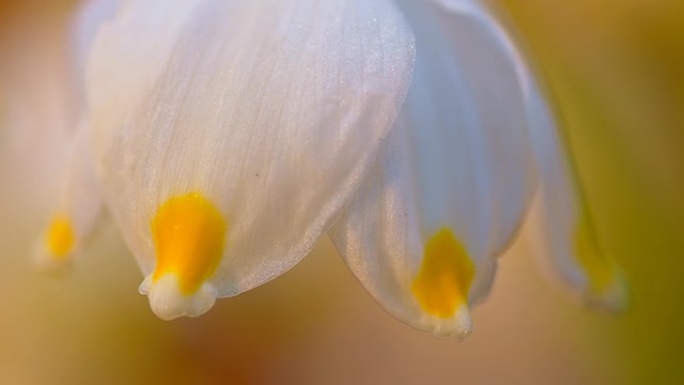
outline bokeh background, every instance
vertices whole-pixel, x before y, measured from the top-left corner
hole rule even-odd
[[[137,288],[142,278],[112,225],[103,222],[84,256],[67,275],[47,276],[34,270],[27,256],[46,204],[43,190],[52,183],[50,155],[51,131],[45,127],[62,122],[58,90],[67,79],[45,77],[43,86],[33,87],[31,75],[54,71],[64,57],[60,45],[73,1],[9,1],[0,1],[0,153],[0,296],[0,384],[602,384],[684,384],[684,156],[684,2],[677,0],[501,0],[492,2],[548,82],[558,104],[601,237],[624,268],[633,288],[633,307],[623,316],[585,310],[564,288],[540,275],[533,256],[536,239],[525,235],[501,261],[500,273],[489,300],[475,311],[475,333],[464,342],[438,339],[407,327],[379,308],[352,277],[328,240],[323,240],[313,253],[291,271],[267,285],[231,299],[220,300],[214,310],[198,319],[163,322],[154,317]],[[17,100],[35,131],[19,133],[32,146],[19,150],[2,145],[16,119],[7,109]],[[28,181],[39,176],[44,180],[28,187]],[[37,116],[32,110],[55,113]]]

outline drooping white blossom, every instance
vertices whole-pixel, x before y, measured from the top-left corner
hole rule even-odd
[[[77,252],[103,205],[115,221],[145,277],[140,289],[156,314],[165,319],[203,314],[218,297],[234,296],[279,276],[303,258],[321,236],[328,231],[351,270],[376,300],[400,320],[442,336],[470,334],[472,323],[469,309],[487,296],[496,272],[497,259],[514,238],[538,189],[551,258],[566,279],[593,302],[619,309],[626,301],[626,287],[615,263],[603,253],[561,135],[534,75],[490,11],[478,0],[254,0],[125,1],[94,1],[78,19],[74,67],[83,77],[74,84],[84,99],[59,202],[39,246],[39,255],[58,261]]]

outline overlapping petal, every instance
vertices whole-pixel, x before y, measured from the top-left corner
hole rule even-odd
[[[40,128],[24,123],[25,127],[16,131],[36,132],[43,129],[52,143],[51,147],[59,152],[37,150],[34,158],[51,165],[52,176],[40,174],[41,178],[49,182],[49,187],[44,189],[50,203],[43,232],[34,244],[33,257],[41,267],[59,268],[70,262],[81,249],[95,226],[102,204],[99,182],[95,174],[95,164],[92,152],[91,130],[87,111],[85,91],[85,64],[95,31],[100,24],[112,16],[118,2],[114,0],[92,0],[83,3],[72,19],[72,28],[66,31],[66,39],[57,39],[62,57],[45,62],[52,67],[45,71],[37,71],[26,78],[32,86],[61,103],[57,113],[39,104],[34,104],[32,114],[55,120]],[[52,76],[66,81],[56,94],[51,93],[46,84]]]
[[[3,211],[7,217],[20,218],[13,227],[22,228],[21,220],[30,222],[38,216],[46,228],[35,243],[35,256],[42,265],[59,266],[68,261],[81,246],[87,233],[93,222],[99,196],[95,189],[90,191],[95,183],[91,175],[85,177],[83,170],[90,169],[95,165],[88,157],[92,146],[89,141],[80,139],[81,133],[90,134],[86,124],[82,74],[77,69],[79,44],[72,44],[71,38],[80,34],[65,27],[61,11],[52,9],[31,17],[18,16],[4,20],[10,25],[3,25],[3,36],[11,30],[14,38],[3,39],[0,48],[4,62],[0,66],[0,106],[3,123],[0,128],[0,174],[6,186],[4,193],[10,195],[2,201],[11,202]],[[102,18],[85,9],[82,13],[73,16],[71,25],[98,24]],[[101,4],[107,1],[97,0],[92,2]],[[16,214],[7,214],[15,209]],[[33,222],[26,225],[33,227]]]
[[[146,277],[140,288],[159,317],[196,316],[210,309],[217,297],[236,295],[282,274],[303,257],[334,222],[330,234],[351,270],[379,303],[403,321],[441,336],[467,336],[472,327],[469,309],[489,293],[499,257],[515,236],[540,178],[543,229],[549,241],[549,253],[561,274],[593,303],[622,308],[628,293],[616,263],[603,252],[557,126],[530,70],[490,12],[478,0],[291,0],[235,1],[95,0],[88,2],[76,19],[72,69],[64,77],[71,79],[53,136],[65,151],[59,162],[64,170],[49,224],[37,245],[37,256],[48,265],[66,260],[80,249],[104,204],[109,209]]]
[[[398,1],[416,35],[417,58],[413,82],[401,114],[373,170],[343,217],[333,230],[333,239],[353,272],[378,301],[391,312],[410,324],[440,335],[466,335],[472,328],[467,306],[483,298],[489,290],[496,265],[496,257],[516,231],[534,187],[533,165],[529,144],[524,94],[519,86],[515,65],[496,30],[496,25],[476,2],[462,2],[462,7],[447,9],[436,3],[407,1]]]
[[[594,226],[593,219],[568,153],[567,144],[563,140],[562,131],[556,129],[551,112],[540,91],[531,80],[529,74],[525,72],[523,78],[528,96],[531,121],[529,126],[541,181],[538,207],[534,210],[538,217],[538,222],[541,238],[545,240],[545,252],[553,268],[565,281],[582,294],[589,305],[600,306],[609,310],[618,311],[624,310],[629,304],[629,289],[621,270],[613,258],[606,251]]]

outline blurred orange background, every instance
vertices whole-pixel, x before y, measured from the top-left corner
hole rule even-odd
[[[87,253],[67,276],[51,277],[35,272],[28,259],[31,239],[39,225],[36,219],[42,203],[26,206],[12,204],[20,199],[9,183],[3,182],[0,233],[0,384],[183,384],[447,384],[673,384],[684,382],[684,237],[684,42],[684,3],[679,0],[526,0],[493,2],[516,39],[527,49],[556,97],[601,236],[612,254],[622,263],[633,288],[633,308],[624,315],[598,314],[582,307],[559,285],[551,284],[539,273],[531,253],[535,240],[525,237],[504,257],[491,298],[475,311],[475,333],[464,342],[437,339],[400,323],[377,306],[352,276],[327,240],[289,273],[264,286],[237,297],[219,301],[215,309],[200,318],[162,322],[150,312],[146,298],[136,293],[142,277],[112,225],[102,225]],[[63,1],[1,1],[0,6],[0,79],[26,68],[48,68],[50,63],[31,62],[36,49],[49,49],[54,60],[58,61],[60,36],[53,32],[65,25],[71,4]]]

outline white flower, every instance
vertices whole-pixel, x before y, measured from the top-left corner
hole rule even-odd
[[[37,249],[41,261],[51,263],[67,260],[80,249],[103,205],[112,216],[145,275],[140,291],[148,295],[153,311],[163,319],[200,315],[212,307],[216,298],[234,296],[279,276],[303,258],[323,234],[329,233],[349,267],[378,302],[401,320],[439,335],[465,336],[472,330],[469,308],[488,294],[499,256],[513,239],[539,185],[551,256],[562,275],[593,302],[619,309],[625,301],[626,289],[616,265],[602,252],[552,118],[530,72],[504,32],[483,5],[477,0],[133,0],[93,2],[81,19],[76,63],[84,63],[86,99],[60,201]]]

